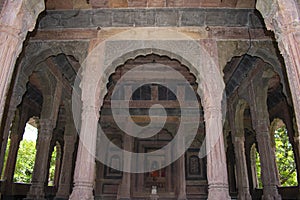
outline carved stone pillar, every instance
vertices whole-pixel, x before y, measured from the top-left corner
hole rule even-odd
[[[233,99],[233,102],[228,102],[228,106],[230,107],[229,112],[229,119],[231,130],[232,144],[233,142],[235,156],[236,166],[236,179],[238,191],[238,199],[243,200],[250,200],[252,199],[249,191],[249,181],[246,160],[245,145],[244,122],[244,111],[245,107],[244,106],[245,104],[239,99],[237,99],[238,103],[237,106],[234,102],[235,102]]]
[[[250,194],[249,191],[249,184],[247,168],[246,161],[245,151],[245,147],[244,142],[245,144],[245,139],[243,135],[241,136],[233,136],[233,140],[234,148],[236,159],[237,181],[238,191],[238,199],[241,200],[250,200],[252,199]],[[242,131],[244,130],[239,130]]]
[[[1,149],[0,156],[0,172],[2,172],[3,168],[5,153],[7,145],[7,142],[9,134],[9,130],[11,126],[11,124],[16,114],[17,106],[21,103],[23,94],[25,93],[26,89],[25,85],[23,86],[18,85],[14,87],[14,90],[11,97],[9,107],[6,116],[6,118],[1,121],[1,119],[0,118],[1,123],[0,132]],[[23,76],[19,76],[19,78],[24,78]]]
[[[56,124],[51,120],[53,119],[41,119],[39,122],[39,130],[37,142],[37,148],[33,173],[32,176],[32,184],[29,192],[26,199],[35,200],[43,200],[45,199],[45,195],[44,190],[45,182],[47,179],[46,174],[47,176],[48,166],[49,150],[52,137],[52,132],[54,128],[54,124]]]
[[[299,67],[300,65],[300,26],[299,17],[298,6],[295,0],[257,0],[257,8],[262,14],[264,18],[266,26],[270,30],[274,31],[279,48],[280,51],[284,59],[292,97],[296,119],[297,129],[300,134],[300,73]]]
[[[82,117],[80,134],[78,150],[77,154],[75,171],[74,176],[74,187],[71,195],[69,200],[89,200],[94,199],[93,192],[93,187],[95,179],[95,156],[96,148],[97,128],[99,116],[99,113],[96,108],[91,106],[83,106],[82,113]],[[83,102],[84,105],[87,103]]]
[[[178,200],[187,200],[186,193],[186,186],[185,169],[185,154],[183,154],[178,160],[177,162],[178,166],[177,170],[178,174],[177,181],[178,179]]]
[[[62,199],[68,199],[70,194],[70,190],[72,178],[72,170],[73,164],[72,166],[73,158],[73,154],[75,149],[75,145],[77,136],[75,126],[68,123],[65,128],[64,143],[64,150],[62,164],[60,176],[59,183],[58,191],[57,191],[55,199],[57,200]]]
[[[251,88],[249,89],[251,105],[250,106],[252,121],[253,126],[256,133],[256,137],[258,145],[258,149],[260,157],[263,188],[263,195],[262,200],[280,200],[281,196],[279,195],[278,190],[279,181],[277,177],[276,167],[275,156],[271,143],[269,128],[270,123],[269,120],[269,116],[267,108],[267,84],[258,85],[254,86],[251,83]]]
[[[43,0],[33,0],[29,1],[25,0],[7,0],[4,4],[3,8],[1,12],[0,21],[0,61],[1,65],[0,72],[1,76],[0,83],[0,119],[2,119],[7,94],[10,83],[16,60],[22,49],[23,40],[24,41],[28,31],[31,31],[35,28],[36,20],[40,12],[44,10],[45,6]]]
[[[119,189],[117,199],[122,200],[130,200],[131,198],[131,173],[123,172],[122,181],[119,187]],[[124,137],[124,150],[131,151],[132,151],[133,147],[133,138],[127,134],[125,134]],[[124,167],[125,165],[127,169],[130,168],[131,164],[131,159],[129,158],[125,159],[124,160]]]
[[[228,177],[227,172],[226,157],[224,145],[224,141],[222,119],[221,108],[211,108],[213,107],[206,108],[204,105],[204,113],[206,129],[206,149],[210,149],[207,156],[207,168],[208,190],[208,200],[227,200],[231,199],[229,195],[228,186]]]
[[[298,151],[294,154],[296,156],[300,154],[300,137],[299,135],[295,137],[294,138],[294,151]],[[300,177],[300,172],[299,174],[300,169],[297,168],[297,179],[299,184],[300,180],[299,182]],[[298,196],[296,197],[300,199],[300,191],[298,195]],[[298,184],[298,189],[300,190],[300,188]],[[296,157],[295,159],[297,160]],[[299,161],[299,158],[298,159]]]
[[[21,142],[26,124],[27,118],[27,112],[22,109],[20,113],[19,111],[16,116],[11,129],[10,139],[10,144],[9,148],[8,157],[5,168],[4,175],[4,180],[6,180],[6,184],[10,185],[13,181],[13,179],[17,157],[20,142]]]
[[[64,105],[66,113],[66,123],[64,133],[64,146],[62,162],[59,178],[58,187],[58,191],[57,191],[55,199],[57,200],[64,199],[68,199],[70,194],[71,184],[72,180],[73,162],[73,156],[75,151],[76,151],[75,147],[77,138],[77,130],[76,130],[73,117],[71,97],[66,96],[64,100]]]

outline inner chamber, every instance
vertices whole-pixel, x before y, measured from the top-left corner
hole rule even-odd
[[[96,178],[95,199],[116,199],[121,187],[122,180],[127,176],[126,183],[130,185],[130,193],[131,199],[148,199],[151,192],[152,186],[156,186],[159,197],[169,199],[177,199],[183,184],[186,188],[187,198],[207,198],[206,158],[201,159],[197,156],[205,135],[205,127],[203,119],[203,110],[197,90],[197,85],[195,76],[191,73],[187,67],[183,65],[177,60],[171,59],[166,56],[160,56],[155,54],[151,54],[146,56],[139,56],[116,68],[115,72],[109,77],[109,81],[107,85],[107,93],[104,99],[100,114],[99,124],[106,135],[112,143],[123,149],[138,153],[145,153],[157,150],[168,144],[173,138],[176,135],[181,116],[178,98],[183,99],[183,102],[188,102],[191,90],[175,84],[176,87],[171,90],[166,86],[154,83],[145,83],[137,77],[133,77],[130,80],[126,79],[126,88],[118,88],[118,98],[123,101],[126,97],[130,97],[129,108],[130,116],[134,122],[140,126],[145,126],[149,124],[149,108],[155,104],[160,104],[165,108],[167,115],[166,122],[161,130],[156,134],[148,138],[141,138],[129,136],[120,129],[113,118],[111,108],[111,97],[117,83],[124,74],[135,67],[150,63],[155,66],[161,64],[171,67],[181,73],[190,84],[197,96],[200,110],[200,121],[196,137],[190,138],[193,142],[182,158],[165,167],[160,169],[159,163],[163,160],[167,162],[170,157],[167,152],[161,155],[151,156],[145,157],[143,162],[147,162],[151,169],[148,173],[135,173],[127,174],[106,166],[96,160]],[[124,161],[118,151],[114,151],[114,147],[107,145],[107,160],[115,165],[123,165]],[[153,67],[153,74],[159,72],[159,67]],[[133,92],[132,89],[137,85],[140,85]],[[185,177],[179,178],[180,174]],[[126,123],[126,118],[123,122]]]

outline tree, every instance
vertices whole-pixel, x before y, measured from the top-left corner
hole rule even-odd
[[[275,152],[276,156],[276,160],[279,174],[280,182],[281,186],[297,186],[297,177],[295,160],[292,146],[290,142],[289,141],[287,130],[285,126],[282,126],[276,130],[274,135],[276,151]]]
[[[55,170],[56,158],[57,154],[56,147],[54,147],[54,149],[52,153],[50,162],[49,177],[48,184],[49,186],[53,186],[54,178],[55,174]]]
[[[290,144],[288,134],[285,125],[284,125],[280,127],[274,132],[275,150],[276,160],[279,176],[280,185],[283,186],[297,186],[297,177],[295,160],[292,145]],[[256,164],[257,174],[259,182],[259,186],[261,187],[262,185],[260,175],[261,177],[261,169],[259,155],[260,154],[256,153]]]
[[[36,149],[36,142],[27,140],[23,139],[25,140],[22,140],[19,147],[16,165],[14,176],[14,182],[30,183],[31,182],[32,174],[34,166]]]
[[[36,142],[34,141],[23,139],[20,143],[19,149],[18,152],[16,164],[13,181],[15,182],[24,183],[31,183],[32,175],[32,174],[34,167],[36,151]],[[49,178],[53,183],[55,169],[56,155],[56,149],[52,154],[50,166]],[[10,141],[9,139],[5,155],[5,161],[10,158],[7,158],[9,149]]]

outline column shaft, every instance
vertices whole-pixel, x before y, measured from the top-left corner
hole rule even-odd
[[[73,159],[73,155],[75,148],[76,136],[77,136],[75,128],[71,128],[73,129],[72,133],[69,127],[68,129],[66,125],[65,131],[64,142],[64,150],[62,164],[60,176],[59,181],[58,191],[57,191],[55,199],[68,199],[70,194],[70,190],[72,177],[72,170],[73,164],[72,166]]]
[[[131,198],[131,173],[123,172],[122,181],[119,187],[118,195],[117,199],[122,200],[130,200]],[[124,149],[128,151],[132,151],[133,144],[132,137],[127,134],[125,134],[124,137]],[[130,168],[131,166],[131,159],[129,158],[125,158],[127,159],[124,159],[123,163],[126,168]],[[128,131],[131,129],[127,129]]]
[[[206,108],[204,113],[205,117],[206,133],[206,139],[207,161],[207,166],[208,190],[208,200],[218,200],[222,199],[223,200],[230,199],[228,188],[228,179],[227,170],[225,149],[224,145],[223,128],[221,114],[221,109]]]
[[[16,114],[20,116],[15,116],[15,121],[12,126],[11,130],[10,139],[11,139],[10,144],[8,155],[8,157],[5,168],[4,175],[4,179],[8,182],[5,184],[9,184],[13,182],[13,178],[16,164],[18,151],[20,142],[21,142],[26,124],[27,120],[27,113],[23,107],[22,106],[21,111]]]
[[[185,169],[185,154],[183,154],[178,160],[177,162],[178,166],[177,170],[178,174],[177,181],[178,179],[178,198],[176,199],[181,200],[185,200],[187,199],[186,194],[186,186]]]
[[[99,115],[94,107],[89,107],[85,106],[87,107],[83,107],[82,115],[81,119],[82,119],[80,134],[78,150],[77,154],[75,171],[74,176],[74,187],[71,195],[69,200],[89,200],[94,199],[93,192],[93,187],[95,179],[95,158],[96,148],[97,128]]]
[[[263,188],[263,199],[266,200],[281,199],[281,196],[279,195],[277,187],[278,187],[279,183],[277,176],[275,156],[271,143],[269,128],[269,116],[266,101],[267,103],[267,87],[263,83],[265,82],[257,82],[258,85],[255,86],[251,85],[250,91],[250,100],[251,102],[250,107],[252,119],[252,123],[256,134],[256,138],[258,145],[258,149],[260,157]]]
[[[250,194],[249,191],[249,184],[247,168],[246,161],[245,149],[244,144],[244,140],[245,140],[244,136],[239,136],[233,138],[234,149],[236,158],[236,165],[237,177],[238,197],[239,200],[250,200],[252,199]]]
[[[37,148],[33,173],[32,176],[32,184],[29,192],[26,199],[44,200],[45,198],[44,188],[47,177],[46,178],[48,167],[49,149],[52,136],[52,132],[54,127],[54,122],[51,121],[51,119],[41,119],[39,123],[39,130],[37,142]]]

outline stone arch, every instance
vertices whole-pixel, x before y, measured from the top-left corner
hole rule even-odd
[[[289,96],[287,91],[288,91],[286,84],[287,84],[285,76],[283,72],[284,68],[283,67],[283,63],[281,62],[276,54],[275,50],[271,51],[262,47],[258,47],[254,46],[249,49],[250,50],[246,52],[239,50],[241,51],[235,51],[234,54],[236,56],[250,55],[250,56],[259,58],[260,59],[264,62],[268,64],[280,77],[281,84],[283,85],[283,91],[286,96]],[[227,57],[227,63],[231,61],[232,57],[231,55],[231,57]]]
[[[265,49],[259,48],[251,48],[248,54],[252,56],[257,57],[261,59],[266,63],[270,65],[274,71],[275,72],[279,75],[281,84],[282,84],[283,88],[283,92],[287,97],[289,96],[287,91],[288,91],[286,86],[287,82],[284,80],[286,80],[284,76],[283,70],[283,65],[278,58],[278,57],[271,53]]]
[[[15,107],[21,103],[22,97],[26,91],[26,85],[29,80],[29,76],[36,70],[41,70],[42,68],[46,68],[44,61],[48,58],[52,56],[56,56],[62,53],[66,55],[70,55],[74,57],[81,63],[84,59],[86,55],[86,51],[83,51],[83,49],[88,49],[88,43],[84,42],[66,42],[68,43],[60,42],[33,42],[28,44],[26,48],[24,49],[23,58],[17,67],[18,71],[16,81],[14,85],[13,91],[13,95],[11,99],[15,99],[14,104],[10,104],[10,107]]]
[[[219,103],[223,97],[224,87],[224,83],[219,68],[215,63],[210,55],[210,52],[205,51],[205,47],[183,34],[166,29],[167,30],[159,30],[151,28],[145,29],[136,29],[124,32],[113,37],[106,41],[101,43],[90,52],[83,66],[81,88],[83,93],[82,96],[87,97],[84,93],[85,91],[90,93],[91,89],[99,97],[98,102],[101,102],[101,100],[107,92],[105,86],[108,80],[108,76],[112,73],[118,65],[123,63],[129,59],[141,55],[145,55],[150,53],[154,53],[158,55],[164,55],[178,60],[188,67],[190,71],[194,74],[198,83],[199,83],[198,92],[202,100],[202,104],[207,108],[216,106],[220,107]],[[95,99],[86,99],[99,110],[100,105],[95,103]],[[128,38],[133,38],[132,40],[128,40]]]
[[[206,52],[204,46],[183,34],[164,28],[134,28],[123,32],[98,44],[89,54],[74,84],[81,88],[82,112],[75,112],[76,113],[82,113],[82,123],[80,132],[81,140],[79,150],[85,148],[87,153],[82,152],[77,158],[76,167],[77,172],[81,171],[79,166],[84,164],[85,160],[77,160],[89,154],[95,155],[96,146],[95,141],[97,137],[97,124],[99,116],[100,105],[102,105],[104,95],[107,93],[106,84],[108,80],[108,71],[112,72],[117,66],[113,66],[112,63],[123,63],[127,60],[121,57],[131,52],[141,51],[145,49],[151,49],[153,53],[161,55],[161,51],[169,53],[165,56],[173,57],[178,56],[180,61],[189,61],[188,67],[194,74],[198,83],[198,93],[201,99],[204,110],[204,116],[206,124],[206,131],[207,135],[206,146],[206,153],[209,152],[208,157],[208,166],[208,180],[210,187],[209,198],[214,199],[218,198],[229,199],[227,170],[223,163],[226,159],[224,149],[222,117],[223,117],[221,104],[224,97],[224,91],[225,85],[219,68],[212,58],[213,52]],[[71,196],[80,195],[81,176],[79,173],[74,179],[76,185]],[[210,50],[216,48],[216,42],[211,39]],[[90,155],[85,159],[92,163],[95,157]],[[90,188],[88,188],[85,193],[92,196]],[[94,183],[91,177],[88,182]],[[94,169],[92,164],[87,167]],[[73,114],[76,109],[73,104]],[[222,182],[222,189],[218,186]],[[73,95],[73,100],[77,97]],[[221,177],[217,174],[223,174]],[[86,137],[87,133],[90,137]],[[208,151],[213,149],[215,151]]]
[[[75,57],[78,62],[81,63],[83,62],[86,56],[87,51],[83,51],[88,49],[88,44],[86,43],[81,42],[56,43],[34,42],[33,43],[29,43],[29,44],[25,50],[24,55],[24,57],[18,67],[20,68],[19,74],[20,73],[19,77],[21,76],[26,77],[21,79],[21,82],[17,80],[17,84],[26,84],[27,80],[27,78],[37,67],[39,65],[44,62],[47,58],[61,54],[69,55]],[[35,53],[34,54],[36,48],[37,49],[39,50]]]

